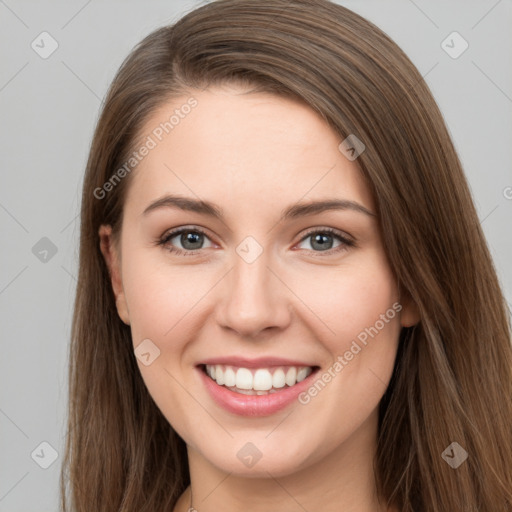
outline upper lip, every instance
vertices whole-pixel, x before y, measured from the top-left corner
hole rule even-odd
[[[221,364],[245,368],[261,368],[277,366],[315,367],[316,365],[302,361],[288,359],[276,357],[261,357],[253,359],[249,359],[244,357],[232,356],[228,356],[224,357],[218,357],[210,358],[202,361],[197,365],[214,365]]]

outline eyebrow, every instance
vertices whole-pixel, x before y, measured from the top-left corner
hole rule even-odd
[[[362,213],[368,216],[375,217],[376,215],[361,204],[351,200],[334,198],[304,203],[297,203],[288,207],[281,212],[281,220],[289,220],[312,215],[331,210],[350,210]],[[152,211],[162,208],[176,208],[181,210],[194,212],[223,220],[224,216],[223,210],[218,206],[208,201],[200,200],[177,195],[166,195],[149,204],[143,212],[143,215],[147,215]]]

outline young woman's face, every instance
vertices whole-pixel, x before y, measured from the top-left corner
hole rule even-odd
[[[354,161],[350,161],[338,147],[342,141],[314,111],[298,102],[267,94],[242,94],[243,90],[224,87],[192,92],[197,104],[187,96],[161,107],[148,121],[140,139],[149,149],[134,171],[126,200],[119,248],[107,247],[109,227],[102,227],[102,250],[110,263],[119,316],[130,325],[141,374],[154,401],[177,432],[202,461],[229,473],[275,476],[289,474],[328,457],[338,457],[357,441],[372,449],[377,430],[377,407],[392,374],[400,327],[411,321],[407,307],[401,306],[396,283],[384,251],[372,197]],[[339,206],[328,209],[299,207],[321,201],[336,201]],[[175,113],[173,124],[162,125]],[[219,381],[215,384],[205,368]]]

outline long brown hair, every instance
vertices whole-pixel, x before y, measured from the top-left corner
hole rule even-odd
[[[385,248],[402,291],[416,303],[422,320],[416,326],[402,329],[393,377],[379,407],[379,436],[374,468],[380,497],[404,512],[433,511],[498,512],[512,510],[512,349],[508,311],[460,163],[441,114],[421,75],[400,48],[376,26],[345,8],[325,0],[219,0],[192,11],[172,26],[160,28],[145,38],[124,61],[109,90],[92,142],[83,186],[79,270],[70,355],[68,439],[61,478],[62,508],[79,512],[133,512],[170,510],[190,482],[185,445],[151,399],[139,372],[133,352],[130,330],[118,317],[107,268],[99,248],[98,228],[107,223],[119,234],[125,197],[131,174],[115,183],[101,199],[96,193],[128,159],[148,117],[169,99],[214,85],[236,82],[260,91],[299,99],[320,114],[341,139],[355,133],[367,148],[356,160],[375,197]],[[468,459],[455,469],[441,455],[455,441],[468,453]]]

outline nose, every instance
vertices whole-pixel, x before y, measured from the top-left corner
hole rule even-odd
[[[264,253],[250,264],[236,254],[233,269],[224,277],[221,291],[222,295],[217,307],[217,322],[222,328],[233,330],[241,337],[255,339],[261,332],[282,329],[290,324],[291,314],[290,291],[279,277],[276,272],[269,267],[269,262]]]

